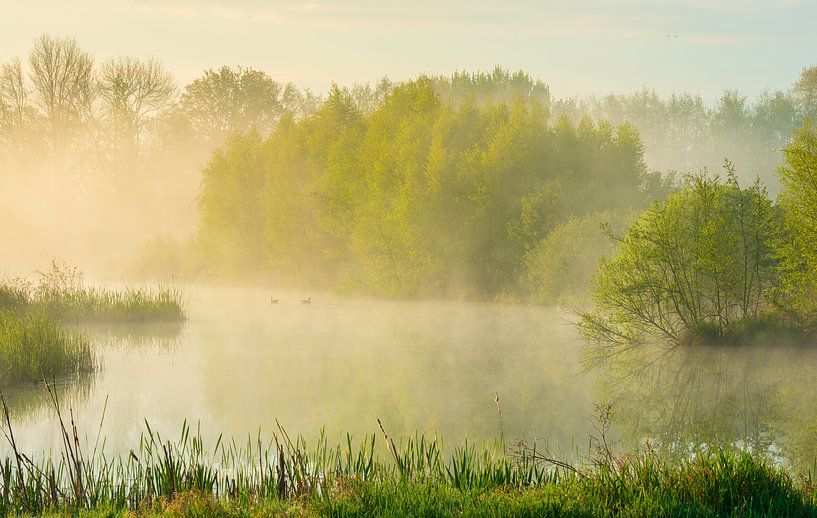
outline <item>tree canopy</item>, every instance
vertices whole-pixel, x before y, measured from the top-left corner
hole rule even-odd
[[[728,339],[763,317],[775,306],[775,289],[777,285],[777,259],[774,248],[780,216],[760,183],[745,188],[740,187],[731,164],[727,163],[727,180],[703,174],[687,177],[685,188],[648,208],[620,239],[614,256],[601,264],[594,287],[595,310],[582,314],[579,325],[582,332],[594,342],[616,345],[638,343],[649,337],[656,337],[676,344],[697,338]]]
[[[206,245],[210,262],[225,276],[251,270],[282,282],[318,283],[327,287],[393,296],[448,295],[487,299],[527,296],[525,256],[561,222],[592,212],[640,207],[665,186],[648,178],[639,134],[628,124],[617,127],[584,119],[576,127],[565,119],[550,121],[547,107],[526,96],[510,95],[510,101],[477,103],[474,96],[461,101],[447,100],[430,77],[394,86],[377,109],[368,114],[360,110],[349,93],[336,87],[314,115],[301,119],[285,118],[266,140],[254,132],[233,137],[205,168],[200,207],[199,239]]]
[[[795,133],[793,140],[784,150],[785,164],[778,170],[784,187],[779,197],[779,204],[783,212],[784,230],[778,245],[778,251],[781,262],[782,278],[782,291],[791,315],[804,325],[810,326],[817,322],[817,222],[817,129],[813,121],[807,121],[806,125]]]

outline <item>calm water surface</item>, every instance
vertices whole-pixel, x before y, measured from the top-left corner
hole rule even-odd
[[[102,370],[93,376],[64,383],[58,387],[65,406],[72,408],[80,430],[85,430],[93,444],[105,408],[102,430],[108,452],[126,452],[137,445],[146,421],[166,438],[176,438],[185,419],[213,439],[220,433],[240,439],[276,430],[276,418],[290,433],[315,438],[323,426],[331,439],[349,432],[358,437],[378,432],[378,416],[389,433],[399,437],[421,432],[458,444],[464,440],[491,441],[500,437],[500,422],[494,397],[499,392],[505,438],[546,439],[569,450],[573,438],[584,445],[591,422],[591,377],[584,372],[579,357],[581,341],[565,315],[551,308],[439,302],[416,303],[342,300],[314,294],[311,306],[299,304],[305,294],[278,293],[279,303],[271,306],[268,292],[226,289],[197,289],[190,292],[189,319],[183,326],[85,327],[96,346]],[[37,452],[60,447],[58,430],[42,386],[12,391],[14,420],[24,450]]]
[[[613,403],[613,439],[618,448],[627,449],[646,444],[675,456],[714,444],[736,444],[768,452],[797,469],[814,469],[817,440],[817,348],[770,343],[755,347],[679,349],[673,352],[644,348],[589,370],[581,363],[583,342],[569,322],[571,316],[552,308],[469,303],[353,301],[312,294],[312,305],[299,304],[306,293],[275,293],[281,302],[271,305],[266,291],[197,288],[190,290],[189,319],[184,325],[84,327],[96,346],[102,370],[94,375],[59,383],[59,393],[91,445],[95,442],[104,410],[101,432],[107,453],[126,453],[137,446],[147,422],[165,438],[176,439],[185,419],[213,443],[220,433],[240,441],[258,434],[268,437],[276,428],[276,420],[291,433],[315,439],[323,427],[332,442],[341,439],[347,431],[358,438],[378,432],[377,417],[394,437],[413,436],[415,432],[440,436],[448,446],[468,441],[497,442],[502,428],[507,443],[520,438],[543,445],[566,459],[587,453],[589,435],[595,434],[594,403]],[[59,429],[42,387],[25,387],[10,391],[13,420],[21,449],[36,454],[60,449]],[[502,424],[494,400],[500,395]]]

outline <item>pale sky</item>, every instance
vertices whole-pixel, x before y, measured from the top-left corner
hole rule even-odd
[[[276,80],[289,81],[323,94],[333,81],[343,85],[375,81],[385,75],[396,81],[426,74],[449,74],[455,70],[486,71],[497,65],[513,70],[523,70],[549,84],[555,97],[630,92],[646,86],[663,93],[682,90],[702,94],[707,101],[715,101],[724,88],[735,88],[752,97],[764,89],[787,89],[805,66],[817,65],[817,1],[813,0],[686,0],[576,0],[568,2],[517,0],[494,2],[482,0],[422,0],[394,2],[372,0],[299,2],[274,0],[0,0],[0,61],[26,55],[36,37],[43,33],[74,37],[99,60],[122,55],[157,57],[184,85],[207,68],[238,64],[263,70]]]

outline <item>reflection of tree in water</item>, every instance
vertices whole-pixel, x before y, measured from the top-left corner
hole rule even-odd
[[[576,333],[553,310],[538,308],[509,308],[492,305],[445,303],[351,303],[331,307],[314,302],[307,313],[299,305],[290,310],[283,304],[263,320],[253,320],[235,325],[231,319],[203,328],[197,323],[190,326],[191,340],[202,361],[203,396],[220,432],[241,436],[249,430],[273,430],[277,419],[292,433],[312,437],[323,428],[342,439],[347,431],[356,437],[378,432],[377,419],[381,419],[391,436],[408,438],[418,431],[429,436],[439,434],[448,445],[457,446],[465,439],[478,442],[499,440],[501,431],[494,395],[500,393],[505,438],[546,439],[568,450],[572,437],[587,437],[587,417],[592,411],[586,396],[588,387],[580,371]]]
[[[789,462],[798,473],[817,473],[817,403],[817,389],[814,378],[817,365],[817,355],[812,352],[808,361],[804,361],[795,367],[780,388],[779,395],[779,401],[786,410],[786,421],[781,427],[781,436],[786,438],[783,442],[783,448]]]
[[[41,412],[48,410],[52,405],[44,382],[27,383],[4,389],[3,394],[13,425],[22,424],[41,417]],[[88,401],[94,387],[95,379],[95,373],[84,373],[69,377],[49,381],[53,389],[57,391],[60,404],[63,408],[76,408]]]
[[[648,440],[653,448],[668,456],[682,456],[712,445],[729,445],[744,446],[785,459],[786,463],[797,469],[813,467],[817,434],[817,406],[813,405],[815,393],[811,376],[817,366],[817,354],[813,351],[791,347],[770,348],[768,344],[764,347],[727,348],[719,347],[676,348],[662,353],[647,349],[634,350],[609,358],[599,368],[596,399],[614,403],[614,419],[626,449],[636,447]]]

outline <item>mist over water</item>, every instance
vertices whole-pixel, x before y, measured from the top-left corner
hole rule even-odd
[[[191,287],[189,321],[183,325],[85,327],[99,353],[102,369],[97,374],[59,382],[57,388],[65,409],[71,407],[81,434],[94,446],[104,408],[101,436],[108,454],[126,454],[137,445],[146,422],[165,439],[177,439],[184,419],[213,446],[220,433],[243,444],[248,438],[269,438],[279,422],[290,433],[315,441],[323,428],[331,443],[341,442],[348,432],[357,440],[378,432],[377,418],[398,441],[418,433],[441,438],[448,449],[469,442],[498,446],[502,432],[509,448],[518,438],[545,447],[562,458],[576,460],[586,455],[590,435],[598,433],[593,404],[613,403],[613,447],[622,450],[649,446],[669,456],[682,456],[717,445],[737,445],[764,452],[795,469],[807,470],[814,461],[810,435],[817,417],[809,375],[817,365],[817,354],[804,347],[777,343],[745,348],[682,348],[656,355],[646,351],[612,360],[602,368],[587,368],[582,361],[583,341],[570,323],[570,315],[552,307],[444,302],[390,302],[342,299],[315,293],[274,292],[280,302],[271,305],[268,290]],[[35,454],[60,451],[59,427],[43,386],[27,386],[7,393],[20,448]],[[502,427],[494,398],[500,396]],[[299,301],[311,295],[309,306]]]
[[[109,458],[127,458],[148,429],[173,442],[187,425],[212,448],[218,441],[267,441],[281,428],[312,443],[324,435],[331,446],[382,434],[378,421],[396,442],[419,435],[442,440],[446,453],[463,444],[487,445],[505,455],[520,440],[569,463],[586,462],[603,427],[594,417],[599,406],[612,408],[608,441],[614,452],[655,451],[674,461],[720,446],[750,449],[799,474],[817,467],[813,336],[817,321],[798,329],[796,311],[812,309],[817,277],[792,292],[781,271],[817,272],[812,226],[817,197],[801,219],[781,219],[801,188],[786,183],[785,157],[811,141],[800,127],[817,108],[817,68],[807,69],[790,91],[766,92],[754,99],[728,89],[713,106],[692,92],[661,97],[647,88],[631,94],[581,99],[555,99],[544,81],[503,69],[338,87],[320,96],[247,67],[211,69],[183,88],[154,60],[115,59],[101,67],[72,40],[42,36],[35,45],[30,62],[0,63],[0,222],[0,309],[16,319],[38,312],[89,338],[98,370],[69,365],[59,372],[86,372],[53,381],[66,419],[74,420],[87,452],[102,448]],[[19,450],[39,459],[59,459],[64,439],[47,391],[30,368],[22,383],[3,385]],[[33,65],[50,48],[54,59],[71,48],[84,65],[76,98],[53,107]],[[557,304],[579,302],[590,311],[625,308],[647,322],[609,312],[593,322],[619,341],[606,350],[578,319],[593,315]],[[133,92],[114,97],[122,80],[136,84],[158,78],[164,92],[146,112]],[[639,241],[657,220],[658,250]],[[679,297],[663,282],[685,271]],[[693,300],[691,321],[678,308],[680,299]],[[790,248],[786,263],[780,245],[787,239],[807,246]],[[657,344],[660,334],[632,333],[657,328],[672,339]],[[776,336],[800,332],[796,345]],[[587,360],[600,352],[608,356],[598,365]],[[10,455],[10,445],[0,440],[0,454]],[[701,289],[686,298],[685,283]],[[144,280],[166,284],[138,289]],[[810,250],[812,265],[800,260]]]
[[[166,438],[176,438],[184,419],[214,441],[219,433],[238,439],[276,431],[276,418],[289,433],[314,439],[323,427],[330,438],[341,439],[347,431],[359,439],[376,432],[379,417],[391,435],[407,438],[416,432],[439,436],[453,446],[465,441],[494,442],[500,438],[500,423],[494,396],[499,393],[505,437],[542,441],[562,445],[569,455],[571,442],[584,443],[591,423],[590,376],[582,372],[579,355],[581,341],[565,315],[551,308],[441,302],[383,302],[371,300],[344,300],[313,292],[310,306],[299,303],[307,294],[276,292],[279,303],[271,306],[268,291],[225,288],[191,288],[189,320],[176,334],[166,328],[87,328],[100,354],[102,369],[91,381],[67,382],[58,388],[73,409],[79,428],[94,440],[107,395],[109,399],[101,435],[107,438],[106,451],[124,453],[137,444],[145,419]],[[46,394],[41,386],[12,393],[12,400],[41,399],[42,405],[21,405],[14,418],[26,452],[59,448],[58,424],[45,402]]]

